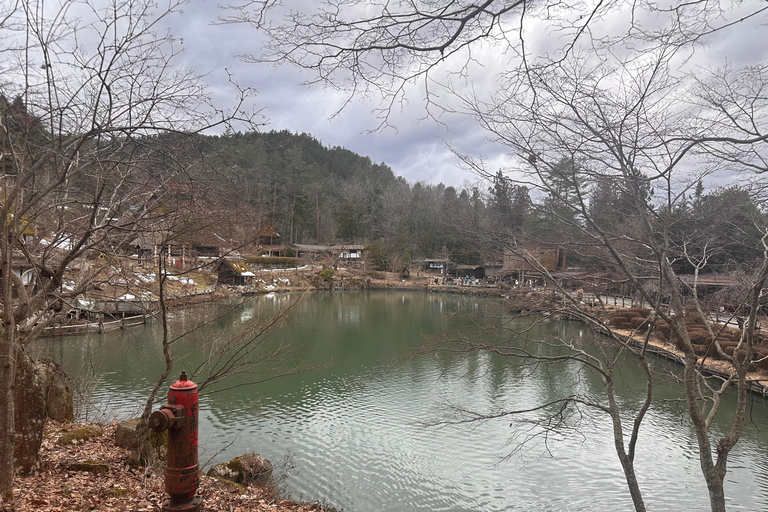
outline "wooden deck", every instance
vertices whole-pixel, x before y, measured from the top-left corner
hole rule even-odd
[[[106,322],[90,322],[68,325],[58,325],[46,327],[40,337],[49,337],[93,333],[102,333],[145,324],[148,318],[152,317],[154,313],[128,316],[120,319]]]

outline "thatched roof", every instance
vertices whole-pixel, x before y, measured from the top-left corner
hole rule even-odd
[[[503,271],[507,273],[523,271],[553,271],[557,269],[558,257],[558,248],[536,247],[506,249],[504,255]]]

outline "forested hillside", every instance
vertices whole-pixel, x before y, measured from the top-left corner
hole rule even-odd
[[[411,183],[397,175],[384,163],[374,163],[369,158],[340,147],[326,147],[309,134],[293,134],[287,131],[272,131],[265,133],[230,134],[208,138],[205,151],[212,158],[208,160],[234,188],[238,198],[256,209],[264,221],[275,226],[286,241],[297,243],[346,243],[371,244],[380,259],[387,259],[392,264],[409,261],[415,257],[449,256],[460,262],[481,263],[485,258],[478,234],[488,215],[486,192],[477,186],[466,185],[458,189],[452,186]]]
[[[221,178],[220,187],[229,200],[248,207],[255,213],[252,218],[276,228],[286,242],[318,244],[354,243],[368,245],[372,259],[394,267],[422,257],[449,257],[457,263],[476,264],[502,260],[502,248],[513,235],[525,242],[569,244],[569,266],[603,268],[602,260],[595,255],[585,234],[591,229],[569,205],[576,189],[572,179],[576,165],[566,160],[555,166],[547,179],[559,184],[547,194],[531,197],[528,188],[507,180],[500,171],[492,179],[469,183],[459,187],[408,182],[383,164],[340,147],[326,147],[311,135],[282,131],[238,133],[204,138],[201,147],[210,168]],[[758,199],[745,187],[714,188],[706,191],[701,183],[683,193],[687,199],[674,211],[659,210],[660,218],[674,217],[672,238],[681,239],[680,254],[707,253],[707,271],[725,271],[732,264],[755,259],[755,251],[732,251],[728,240],[747,238],[752,247],[760,237],[753,229],[753,219],[762,215]],[[584,189],[592,217],[600,228],[623,226],[626,233],[633,231],[633,215],[627,211],[630,203],[621,189],[604,180]],[[694,271],[682,256],[675,264],[685,273]],[[714,241],[710,227],[716,225],[719,239]]]

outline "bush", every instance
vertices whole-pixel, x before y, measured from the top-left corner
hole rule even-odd
[[[737,342],[727,341],[719,341],[719,344],[721,348],[727,355],[732,356],[733,356],[734,352],[735,349],[738,344]]]
[[[768,357],[768,349],[760,347],[754,347],[753,350],[753,355],[752,360],[755,361]],[[756,370],[763,371],[768,371],[768,358],[766,360],[752,363],[752,368]]]
[[[325,268],[318,272],[318,277],[323,280],[327,280],[332,279],[334,275],[334,271],[333,268],[328,267],[330,268]]]
[[[716,356],[716,350],[714,346],[700,345],[693,345],[693,349],[697,356],[702,357],[712,357]]]
[[[615,316],[611,318],[610,318],[608,322],[609,325],[613,326],[618,328],[622,324],[626,322],[626,317],[620,316]]]
[[[687,311],[685,318],[685,326],[705,326],[707,322],[699,315],[697,311]]]
[[[670,333],[670,329],[669,325],[666,321],[662,320],[657,320],[655,327],[656,331],[660,332],[661,333],[667,338],[668,338]]]
[[[697,345],[707,345],[711,341],[711,337],[707,331],[703,329],[689,329],[688,332],[689,338],[692,344]]]
[[[608,324],[618,327],[622,323],[630,323],[631,319],[638,316],[638,314],[632,311],[628,310],[621,310],[612,313],[609,317]]]

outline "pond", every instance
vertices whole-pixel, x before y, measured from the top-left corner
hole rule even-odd
[[[443,420],[451,407],[487,412],[531,407],[575,391],[599,400],[603,393],[599,379],[572,363],[557,366],[522,367],[510,359],[486,353],[435,353],[413,356],[429,337],[445,331],[503,339],[502,322],[523,325],[529,321],[505,314],[498,299],[410,292],[349,292],[256,296],[173,344],[177,360],[173,375],[194,368],[221,333],[231,333],[293,305],[283,324],[269,334],[264,349],[283,345],[291,359],[265,364],[257,374],[235,376],[219,385],[217,392],[200,397],[200,463],[216,463],[248,451],[259,453],[279,464],[288,454],[295,468],[288,472],[287,486],[294,498],[323,501],[349,512],[386,511],[608,511],[633,509],[613,446],[609,420],[588,409],[570,417],[568,424],[540,437],[536,426],[507,417],[472,424],[425,426]],[[52,358],[87,385],[84,410],[94,421],[129,417],[139,411],[148,392],[163,369],[160,322],[156,320],[146,326],[98,335],[39,340],[33,348],[34,355]],[[648,510],[708,510],[706,487],[701,477],[694,435],[685,417],[682,386],[670,378],[656,386],[657,401],[643,424],[636,465]],[[751,399],[748,428],[730,458],[726,487],[729,510],[768,510],[768,413],[764,399]],[[538,340],[568,339],[589,347],[590,335],[584,325],[568,322],[551,322],[531,329],[524,343],[554,351]],[[211,305],[173,312],[170,325],[173,336],[189,330],[201,320],[231,307]],[[629,407],[638,401],[644,384],[638,369],[629,364],[621,368],[622,403]],[[314,368],[269,380],[273,375],[292,372],[298,363]],[[727,396],[722,408],[724,416],[734,409],[733,396]],[[655,365],[662,375],[676,368],[658,360]],[[266,382],[245,386],[254,379]]]

